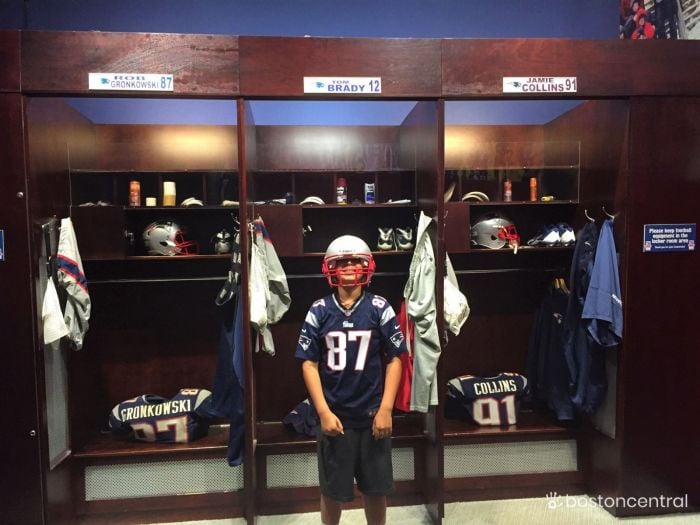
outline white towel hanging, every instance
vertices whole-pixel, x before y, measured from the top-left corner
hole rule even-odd
[[[43,300],[42,309],[43,335],[45,345],[51,345],[63,337],[68,335],[69,331],[63,317],[57,293],[52,277],[49,276]]]

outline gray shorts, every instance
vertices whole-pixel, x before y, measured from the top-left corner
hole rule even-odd
[[[361,429],[345,429],[345,433],[337,436],[326,436],[318,427],[317,435],[317,449],[320,487],[324,495],[336,501],[346,502],[354,500],[353,487],[353,480],[357,481],[358,488],[363,494],[371,496],[388,495],[393,489],[393,476],[391,454],[391,438],[374,439],[371,428]]]

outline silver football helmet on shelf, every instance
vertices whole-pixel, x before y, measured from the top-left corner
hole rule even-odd
[[[500,216],[491,216],[482,218],[475,223],[471,228],[471,243],[476,246],[480,246],[492,249],[500,249],[509,246],[516,246],[520,243],[520,239],[514,224],[510,221]]]
[[[150,224],[144,229],[142,237],[146,250],[149,255],[164,255],[168,256],[181,255],[193,255],[199,253],[199,246],[197,242],[187,240],[185,232],[178,224],[170,220],[160,220]]]

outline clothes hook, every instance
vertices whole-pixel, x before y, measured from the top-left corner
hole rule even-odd
[[[602,210],[607,217],[613,220],[617,217],[617,214],[610,214],[606,209],[604,205],[602,206]]]
[[[591,217],[588,213],[587,209],[584,209],[584,214],[589,221],[594,222],[595,222],[595,219]]]
[[[46,257],[46,265],[47,277],[53,277],[55,274],[54,262],[54,258],[52,249],[51,244],[51,231],[52,221],[42,224],[42,231],[45,245]]]

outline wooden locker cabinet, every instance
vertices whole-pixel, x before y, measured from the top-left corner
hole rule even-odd
[[[578,205],[573,212],[576,231],[586,220],[584,210],[592,211],[599,222],[605,218],[602,205],[618,214],[615,227],[616,245],[619,252],[625,321],[623,343],[618,352],[618,367],[614,372],[615,438],[596,432],[587,420],[576,432],[578,473],[548,475],[556,479],[558,493],[572,493],[581,488],[590,495],[606,497],[606,509],[618,516],[670,511],[632,509],[614,498],[688,494],[689,509],[698,508],[698,484],[687,476],[687,472],[675,473],[641,457],[642,448],[650,456],[663,452],[667,462],[672,454],[684,464],[689,450],[681,445],[683,431],[673,438],[674,446],[667,445],[663,439],[649,437],[667,432],[669,420],[655,421],[645,420],[646,428],[628,426],[641,418],[640,389],[645,375],[638,366],[633,372],[629,367],[630,360],[657,359],[664,370],[679,370],[698,337],[683,329],[672,338],[675,351],[661,358],[654,350],[658,341],[641,321],[650,322],[649,312],[641,313],[637,285],[630,278],[649,265],[662,266],[668,263],[642,253],[639,237],[643,224],[661,220],[644,207],[658,200],[650,188],[653,168],[638,169],[650,147],[652,134],[663,143],[655,126],[644,126],[651,113],[666,107],[666,102],[688,100],[688,113],[663,123],[664,134],[688,137],[697,144],[697,131],[689,131],[688,115],[694,115],[697,92],[689,78],[679,72],[700,50],[696,42],[685,41],[674,47],[662,42],[642,51],[639,47],[589,41],[550,41],[535,39],[518,41],[468,40],[443,40],[443,95],[448,99],[463,97],[481,99],[501,96],[502,78],[512,71],[540,71],[547,76],[578,76],[578,97],[593,99],[546,125],[546,135],[560,141],[580,141],[580,173]],[[483,281],[485,289],[469,285],[482,274],[468,273],[484,264],[482,254],[473,251],[454,257],[466,272],[461,282],[480,295],[486,313],[468,322],[465,328],[480,338],[468,344],[492,350],[483,356],[460,357],[450,353],[450,344],[445,349],[440,372],[446,380],[455,367],[476,366],[494,372],[518,354],[517,343],[503,336],[505,319],[516,324],[507,325],[514,334],[528,305],[497,302],[517,286],[527,286],[526,272],[497,275],[498,269],[513,267],[499,255],[491,258],[492,277]],[[504,484],[502,476],[464,479],[449,479],[446,466],[445,501],[483,497]],[[665,159],[674,192],[697,191],[698,178],[689,175],[688,153],[693,150],[687,138],[683,139],[679,159]],[[552,478],[540,486],[546,476],[510,476],[508,492],[513,496],[525,494],[539,485],[533,495],[542,495],[542,487],[551,487]],[[562,254],[549,252],[547,257],[535,262],[542,254],[531,254],[531,262],[523,262],[524,269],[555,267]],[[664,201],[674,209],[668,216],[688,218],[693,214],[682,198]],[[552,441],[568,437],[534,421],[533,430]],[[641,64],[640,69],[624,76],[615,72],[621,64]],[[681,258],[681,273],[694,261],[692,251]],[[446,433],[445,450],[452,440],[470,439],[455,432],[453,438]],[[472,206],[461,210],[463,221],[469,220]],[[670,382],[665,388],[688,395],[685,387],[677,389]],[[675,288],[683,304],[689,299],[680,288]],[[659,406],[648,394],[641,397],[652,406]],[[502,307],[503,318],[489,316]],[[486,439],[506,441],[509,437],[502,435]],[[643,98],[653,93],[661,99]],[[638,61],[631,57],[643,52]],[[579,61],[586,56],[586,67]],[[678,83],[667,83],[672,76]],[[450,230],[448,214],[446,236]],[[653,283],[654,291],[662,285]],[[681,411],[672,412],[682,418]],[[501,351],[510,347],[514,352]]]
[[[366,239],[372,250],[379,269],[372,280],[371,290],[387,299],[398,310],[412,250],[379,251],[376,246],[379,227],[415,227],[421,200],[435,201],[438,177],[437,150],[439,141],[436,122],[439,104],[434,101],[413,102],[407,117],[397,126],[271,126],[256,126],[254,170],[248,172],[252,215],[263,219],[287,273],[292,301],[291,309],[280,322],[272,327],[277,353],[274,358],[264,355],[254,355],[256,422],[257,505],[261,513],[300,509],[312,510],[318,506],[318,488],[306,480],[316,478],[315,439],[298,435],[284,428],[280,420],[299,402],[307,397],[299,362],[293,354],[305,315],[312,302],[331,293],[325,278],[319,278],[322,257],[329,243],[339,235],[350,234]],[[425,455],[425,424],[420,414],[396,415],[394,434],[394,460],[397,465],[397,491],[391,502],[397,504],[424,499],[427,492],[426,481],[417,473],[426,471],[431,460]],[[270,204],[269,200],[282,197],[290,192],[298,203],[310,195],[319,196],[325,204]],[[336,204],[336,187],[341,177],[347,184],[347,204]],[[376,203],[364,203],[364,183],[374,184]],[[431,148],[422,159],[413,152]],[[383,101],[373,101],[377,111],[382,111]],[[352,111],[353,101],[345,102]],[[301,486],[290,491],[295,482]],[[418,137],[426,142],[417,145]],[[389,200],[403,202],[394,205]]]
[[[700,52],[696,42],[627,42],[544,39],[478,40],[290,38],[193,35],[17,31],[0,33],[4,69],[0,81],[3,111],[11,122],[2,151],[8,167],[6,237],[29,264],[11,258],[1,263],[3,290],[12,283],[18,307],[5,317],[26,328],[15,338],[14,382],[28,391],[14,407],[27,416],[37,412],[37,441],[16,440],[26,466],[23,484],[5,489],[11,523],[133,522],[242,516],[253,523],[257,515],[317,509],[318,493],[311,475],[315,463],[313,440],[287,432],[280,418],[305,396],[300,370],[291,354],[308,305],[329,290],[319,273],[324,246],[344,228],[375,244],[377,226],[413,225],[419,210],[437,219],[436,264],[441,269],[448,252],[473,311],[460,336],[445,338],[437,373],[441,404],[428,413],[397,416],[394,449],[400,475],[390,504],[425,503],[435,523],[442,519],[444,502],[560,493],[623,496],[688,493],[691,508],[697,507],[700,491],[693,473],[691,432],[667,432],[675,420],[683,420],[683,407],[674,405],[654,421],[663,401],[644,388],[652,368],[671,378],[689,368],[695,334],[660,304],[648,304],[647,296],[673,297],[682,312],[697,287],[694,253],[664,256],[641,254],[639,233],[646,222],[691,222],[698,182],[692,161],[697,145],[698,91],[688,64],[696,63]],[[550,220],[568,222],[578,231],[587,210],[601,220],[601,205],[619,214],[615,224],[625,307],[625,339],[618,358],[615,439],[596,432],[588,422],[565,428],[543,413],[522,413],[517,426],[506,429],[478,428],[442,418],[443,384],[456,374],[523,371],[536,294],[553,270],[567,272],[572,248],[522,249],[520,254],[472,248],[468,228],[481,213],[511,213],[525,240]],[[206,439],[171,447],[119,442],[104,432],[108,411],[119,401],[147,392],[169,396],[182,387],[212,387],[223,310],[212,303],[229,266],[228,257],[210,252],[211,233],[233,222],[232,213],[242,224],[262,216],[289,278],[293,307],[273,329],[277,356],[254,354],[252,340],[245,337],[245,463],[233,470],[226,465],[227,422],[218,420]],[[83,352],[67,354],[69,446],[65,459],[49,466],[49,408],[38,306],[27,299],[39,295],[41,227],[50,217],[73,215],[95,307]],[[65,102],[64,96],[139,97],[139,93],[89,92],[88,71],[174,72],[174,90],[157,98],[219,99],[236,106],[237,122],[218,127],[227,154],[185,159],[177,149],[156,155],[157,134],[175,134],[177,126],[96,125]],[[284,126],[255,123],[256,104],[271,100],[325,99],[303,94],[302,76],[381,76],[382,94],[360,97],[379,106],[393,100],[411,101],[413,107],[403,122],[390,126]],[[539,126],[445,126],[451,100],[503,100],[502,75],[524,73],[578,77],[577,98],[588,100],[562,116]],[[187,224],[204,249],[199,256],[148,257],[138,245],[140,230],[163,213]],[[398,308],[411,252],[375,253],[380,268],[372,287]],[[162,181],[175,180],[180,198],[201,197],[203,208],[128,208],[128,181],[140,180],[143,196],[161,197]],[[503,454],[521,451],[545,460],[556,453],[570,460],[566,468],[471,471],[474,459],[502,465]],[[301,134],[360,145],[360,149],[320,153],[312,147],[289,148]],[[490,156],[476,159],[450,139],[466,132],[477,136],[477,150]],[[554,202],[525,202],[530,176],[537,177],[539,194],[556,194]],[[658,379],[666,390],[693,399],[698,387]],[[662,273],[671,263],[684,283],[645,279],[648,271]],[[346,178],[351,204],[331,204],[339,177]],[[226,178],[238,207],[221,207],[218,184]],[[488,204],[464,203],[460,196],[476,189],[493,197]],[[650,212],[660,171],[664,171],[663,205]],[[503,178],[513,178],[514,203],[502,203]],[[373,181],[377,204],[362,204],[362,188]],[[205,488],[167,484],[169,479],[197,480],[201,474]],[[437,317],[442,325],[442,273],[436,284]],[[657,316],[674,330],[648,331]],[[80,207],[86,201],[113,200],[112,207]],[[157,479],[142,492],[137,489],[146,471]],[[308,195],[319,195],[327,205],[299,204]],[[24,185],[27,198],[24,208],[12,184]],[[637,512],[617,505],[609,510],[621,516]],[[442,197],[453,181],[456,189],[447,203]],[[137,244],[130,246],[124,231],[133,233]],[[273,202],[290,194],[291,205]],[[385,204],[400,197],[407,205]],[[659,355],[659,346],[675,349]],[[667,464],[685,465],[669,472]]]
[[[230,262],[230,255],[215,253],[213,238],[223,228],[232,233],[238,215],[237,126],[163,126],[91,125],[94,156],[76,161],[70,170],[71,210],[95,306],[91,335],[97,344],[74,359],[74,367],[88,378],[72,382],[77,392],[92,392],[92,406],[82,407],[74,417],[80,423],[73,433],[80,446],[73,454],[76,514],[83,519],[104,515],[112,519],[134,519],[119,517],[125,507],[139,519],[174,519],[183,511],[196,517],[238,515],[244,513],[243,468],[231,469],[224,460],[229,435],[222,419],[214,421],[208,436],[190,443],[167,446],[115,440],[106,430],[104,415],[109,405],[139,394],[151,392],[170,397],[181,388],[212,388],[217,346],[222,314],[213,301]],[[197,243],[199,253],[174,257],[148,254],[141,233],[154,221],[171,221],[185,229],[184,241]],[[180,136],[204,137],[213,144],[195,157],[182,145],[179,150],[174,147]],[[176,206],[164,206],[164,183],[176,184]],[[140,182],[140,206],[129,205],[130,180]],[[203,202],[201,206],[183,206],[181,202],[190,196]],[[145,471],[154,486],[138,488]],[[156,198],[156,206],[145,206],[147,196]],[[100,480],[111,476],[115,490]],[[110,205],[83,205],[103,200]],[[137,488],[123,487],[125,478]],[[236,204],[223,206],[223,199]],[[108,320],[119,316],[117,324]],[[236,108],[235,100],[226,102]],[[100,368],[101,374],[89,373]]]
[[[453,189],[446,204],[445,246],[455,269],[461,289],[466,293],[471,307],[470,317],[458,336],[450,334],[441,360],[439,384],[445,384],[451,378],[468,374],[483,377],[492,377],[506,371],[527,375],[526,365],[535,311],[548,279],[567,275],[574,247],[532,246],[527,243],[546,225],[562,223],[573,225],[579,201],[580,140],[558,141],[549,130],[554,123],[542,125],[446,126],[445,177],[445,187]],[[584,493],[584,477],[580,467],[579,432],[575,426],[557,422],[553,415],[521,406],[517,424],[506,428],[483,427],[446,419],[444,425],[445,501],[543,494],[556,486],[568,493]],[[509,246],[494,250],[474,244],[469,227],[492,217],[505,218],[515,224],[520,241],[517,253]],[[553,201],[530,200],[529,187],[531,177],[537,181],[538,195],[554,195]],[[531,461],[500,463],[493,457],[513,455],[537,457]],[[488,201],[462,200],[471,191],[480,191],[488,197]],[[505,180],[511,181],[512,197],[509,202],[503,193]],[[557,118],[570,120],[575,109]],[[580,126],[575,126],[574,138],[581,131]]]

